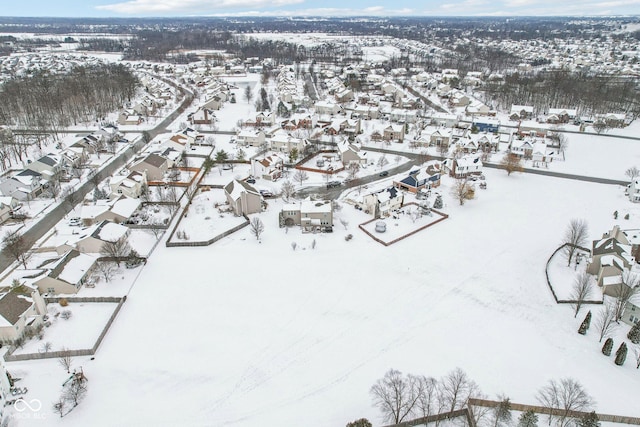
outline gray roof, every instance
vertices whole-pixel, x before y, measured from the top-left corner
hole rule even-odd
[[[9,292],[0,299],[0,315],[12,324],[15,324],[19,319],[21,315],[31,307],[32,302],[14,292]]]
[[[58,163],[55,160],[47,155],[38,159],[38,162],[45,164],[49,166],[54,166]]]
[[[160,167],[166,162],[165,158],[157,154],[152,153],[147,156],[144,161],[145,163],[159,168]]]

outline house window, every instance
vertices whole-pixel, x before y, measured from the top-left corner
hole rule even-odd
[[[47,293],[55,293],[55,288],[51,287],[47,288]]]

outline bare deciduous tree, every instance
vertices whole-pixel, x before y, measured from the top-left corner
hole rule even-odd
[[[617,323],[622,317],[626,304],[634,300],[640,290],[640,275],[626,271],[622,275],[622,280],[620,284],[613,286],[613,292],[612,296],[615,298],[614,313],[614,318]]]
[[[53,403],[52,408],[54,412],[55,413],[59,414],[60,417],[63,417],[66,407],[66,402],[63,397],[60,397],[59,400]]]
[[[293,179],[299,183],[299,185],[302,185],[304,181],[306,181],[309,177],[306,171],[298,169],[295,174],[294,173]]]
[[[86,395],[87,391],[87,387],[86,380],[82,379],[74,379],[70,385],[66,389],[64,393],[64,398],[67,402],[72,403],[75,408]]]
[[[615,311],[614,304],[609,302],[605,302],[594,324],[594,325],[599,333],[599,342],[601,342],[604,338],[609,336],[615,329],[617,325],[615,322]]]
[[[282,185],[281,188],[281,194],[284,201],[288,202],[295,192],[295,188],[293,184],[288,180],[285,180]]]
[[[631,179],[632,180],[634,180],[636,177],[640,176],[640,170],[638,167],[634,166],[629,168],[625,171],[625,175]]]
[[[70,371],[72,363],[72,358],[68,353],[62,356],[58,359],[59,364],[68,372],[66,373],[70,373]],[[63,348],[62,351],[69,351],[65,348]]]
[[[2,249],[18,262],[22,264],[25,269],[27,269],[27,262],[30,257],[30,253],[29,252],[30,246],[23,235],[17,231],[7,231],[3,237],[2,242]]]
[[[357,175],[360,170],[360,164],[355,162],[351,162],[347,167],[347,176],[349,180],[351,180],[355,179]]]
[[[438,409],[439,383],[435,378],[431,377],[419,376],[417,381],[420,381],[421,385],[419,389],[420,391],[416,405],[416,412],[422,417],[426,417],[438,413]]]
[[[108,261],[98,261],[96,264],[96,269],[98,273],[102,276],[107,284],[113,278],[117,270],[117,267],[115,263]]]
[[[262,233],[263,233],[264,229],[264,225],[262,221],[257,217],[255,217],[251,219],[250,224],[251,233],[255,236],[257,240],[259,240]]]
[[[575,311],[574,314],[574,318],[576,317],[584,302],[584,301],[588,299],[591,293],[592,289],[592,284],[590,275],[583,270],[575,279],[570,297],[570,299],[574,300],[575,302],[573,306]]]
[[[451,192],[452,196],[459,201],[460,205],[464,204],[466,200],[472,200],[475,196],[475,191],[473,186],[465,179],[458,179],[452,187]]]
[[[586,392],[580,383],[571,378],[564,378],[558,381],[552,379],[548,384],[538,391],[536,398],[541,405],[549,409],[549,424],[552,419],[551,409],[556,408],[561,410],[562,414],[556,416],[558,420],[558,427],[566,427],[571,420],[570,415],[572,411],[586,411],[591,410],[594,404],[593,400]]]
[[[400,371],[392,369],[387,372],[383,378],[378,380],[372,387],[370,391],[374,402],[374,406],[378,407],[382,413],[385,420],[397,424],[403,421],[414,409],[421,394],[421,389],[422,385],[418,378],[411,375],[404,376]]]
[[[472,394],[479,394],[479,388],[475,382],[469,378],[465,372],[461,368],[456,368],[442,379],[441,384],[442,398],[449,411],[453,411],[462,408]]]
[[[569,224],[565,232],[563,243],[566,244],[565,248],[565,252],[567,256],[568,262],[567,266],[570,266],[574,254],[578,246],[584,245],[586,243],[588,236],[588,225],[586,221],[582,219],[572,219]]]
[[[121,259],[125,257],[131,252],[131,248],[129,244],[126,236],[124,236],[115,241],[108,241],[104,243],[101,247],[100,251],[101,255],[114,259],[119,267]]]

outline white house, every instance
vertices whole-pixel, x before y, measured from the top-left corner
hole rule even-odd
[[[630,201],[636,203],[640,202],[640,178],[636,177],[627,187],[626,191],[628,195]]]

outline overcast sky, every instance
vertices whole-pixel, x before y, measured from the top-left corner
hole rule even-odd
[[[270,0],[27,0],[19,1],[3,0],[0,16],[115,17],[155,17],[226,15],[271,16],[298,15],[349,16],[357,15],[376,16],[394,16],[399,15],[422,16],[462,16],[485,15],[505,16],[598,15],[640,15],[640,0],[489,0],[386,0],[382,1],[368,0]]]

